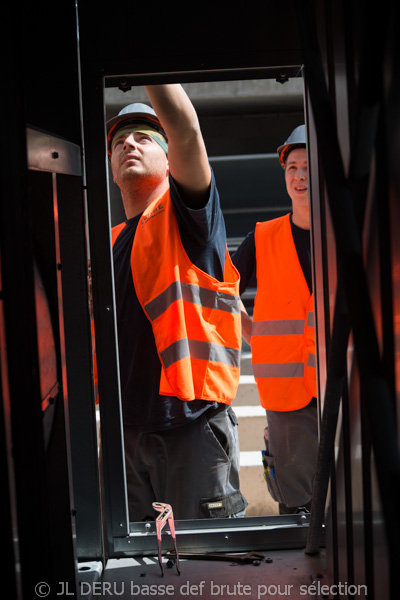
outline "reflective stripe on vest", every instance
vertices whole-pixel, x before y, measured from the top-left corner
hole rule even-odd
[[[255,237],[257,268],[257,293],[254,306],[251,344],[253,368],[261,403],[265,409],[283,411],[296,410],[307,405],[316,392],[316,360],[315,351],[313,297],[309,291],[297,255],[291,231],[289,215],[267,222],[257,224]]]
[[[149,317],[152,321],[166,311],[172,302],[182,299],[186,302],[202,305],[203,307],[235,313],[240,313],[240,303],[238,298],[223,293],[189,284],[182,283],[181,281],[174,281],[170,286],[155,298],[144,306]]]
[[[302,335],[304,332],[305,323],[304,319],[289,320],[264,321],[253,322],[252,331],[252,335],[281,335],[298,334]]]
[[[235,396],[239,381],[241,337],[241,325],[239,287],[239,277],[227,251],[225,265],[224,281],[220,282],[202,271],[190,262],[181,242],[177,223],[168,193],[150,205],[143,214],[136,231],[131,256],[132,274],[137,297],[151,324],[158,352],[162,365],[159,394],[176,396],[182,400],[205,399],[229,404]]]
[[[305,327],[305,319],[284,319],[282,320],[253,322],[252,331],[253,336],[282,335],[304,335]],[[288,363],[254,364],[253,367],[254,374],[256,378],[275,378],[298,377],[304,377],[305,366],[303,361],[298,363]],[[316,369],[316,355],[309,353],[306,365]],[[314,321],[314,312],[309,312],[307,318],[307,326],[313,327]]]
[[[144,306],[145,311],[152,323],[165,312],[166,312],[173,302],[180,300],[210,309],[223,311],[238,315],[240,314],[240,303],[239,298],[234,296],[190,284],[186,284],[175,280],[168,288]],[[174,342],[162,350],[160,354],[165,369],[169,368],[173,363],[190,356],[197,359],[223,363],[233,367],[240,367],[240,350],[223,346],[210,342],[184,338]]]
[[[304,377],[304,363],[281,363],[259,364],[257,363],[253,365],[253,370],[255,378],[267,379],[270,378],[283,378]]]
[[[190,356],[196,359],[223,363],[230,366],[236,367],[240,367],[240,351],[236,349],[223,347],[209,342],[190,340],[185,338],[175,342],[166,348],[161,352],[161,356],[165,369],[168,369],[173,363]]]

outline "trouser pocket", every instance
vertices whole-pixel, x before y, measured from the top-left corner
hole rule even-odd
[[[201,511],[205,518],[219,518],[232,517],[240,514],[244,512],[248,504],[247,500],[243,496],[239,490],[223,496],[219,496],[211,498],[201,498]]]
[[[227,459],[236,461],[237,448],[238,444],[237,437],[237,421],[236,416],[232,409],[223,405],[215,410],[206,411],[205,415],[208,425],[214,436],[216,441],[225,454]]]
[[[264,478],[267,484],[269,492],[271,496],[276,502],[285,504],[286,502],[281,492],[277,478],[277,475],[275,467],[275,461],[274,457],[268,455],[266,451],[262,451],[262,460],[264,468]]]

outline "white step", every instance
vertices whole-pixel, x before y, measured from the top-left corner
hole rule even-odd
[[[279,514],[278,504],[270,496],[263,474],[261,451],[265,449],[264,438],[264,429],[267,423],[265,409],[261,406],[252,369],[250,352],[243,352],[241,360],[241,372],[238,390],[232,406],[238,419],[238,429],[240,452],[240,472],[241,490],[249,503],[245,516],[257,516]]]

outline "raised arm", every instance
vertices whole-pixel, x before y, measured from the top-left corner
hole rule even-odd
[[[160,120],[168,137],[168,158],[170,173],[182,189],[187,205],[193,208],[201,208],[206,204],[211,180],[211,171],[205,146],[196,112],[190,100],[180,84],[166,84],[160,85],[144,86],[153,108]]]

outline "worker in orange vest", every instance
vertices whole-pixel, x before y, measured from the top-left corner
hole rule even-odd
[[[300,124],[277,150],[284,171],[287,191],[291,199],[292,211],[284,216],[257,224],[254,230],[249,233],[233,256],[233,262],[241,274],[240,294],[251,284],[257,288],[252,321],[244,310],[243,314],[243,336],[251,346],[253,370],[261,403],[266,410],[265,450],[263,454],[264,472],[270,494],[279,504],[280,514],[310,510],[318,447],[318,429],[314,313],[311,270],[309,191],[305,126]]]
[[[126,220],[112,229],[115,290],[128,499],[130,520],[138,521],[154,518],[152,503],[156,501],[171,504],[176,519],[194,519],[208,517],[243,516],[247,503],[239,489],[239,458],[236,416],[230,405],[238,387],[241,340],[239,277],[227,251],[226,234],[218,193],[194,107],[180,84],[145,86],[152,107],[142,103],[130,104],[107,123],[108,150],[114,180],[120,188]]]

